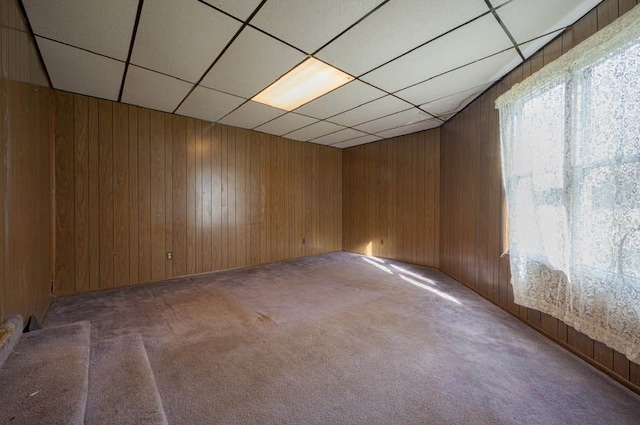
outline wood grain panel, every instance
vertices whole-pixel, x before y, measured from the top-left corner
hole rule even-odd
[[[179,126],[179,122],[173,120],[170,116],[163,114],[162,116],[164,123],[164,145],[165,155],[164,159],[165,167],[165,176],[166,182],[164,186],[165,191],[163,200],[165,209],[164,224],[164,233],[165,237],[164,250],[168,254],[170,251],[173,259],[174,231],[174,193],[175,186],[174,183],[174,168],[173,164],[174,160],[174,144],[173,140],[176,136],[180,137],[179,133],[174,132],[174,127]],[[169,277],[173,276],[173,267],[174,260],[164,262],[164,276]],[[161,262],[160,257],[158,254],[158,261]],[[181,117],[182,122],[185,117]]]
[[[64,176],[60,181],[63,194],[69,185],[69,195],[58,197],[57,212],[63,216],[78,211],[77,226],[59,227],[57,235],[60,245],[57,268],[74,271],[69,277],[59,274],[70,285],[65,294],[145,282],[338,250],[342,249],[342,152],[338,149],[298,142],[254,132],[107,101],[62,93],[61,101],[56,103],[56,113],[65,125],[57,126],[58,136],[56,148],[69,159],[57,163],[57,172]],[[97,271],[88,284],[81,279],[86,274],[92,275],[94,266]],[[314,249],[306,250],[303,241],[312,240]],[[86,216],[86,193],[88,193],[88,220]],[[171,251],[173,259],[167,260],[166,253]],[[77,227],[82,236],[73,234]],[[305,215],[305,209],[316,213]],[[309,174],[308,166],[316,170]]]
[[[41,321],[49,304],[55,262],[53,193],[55,176],[53,166],[55,136],[52,124],[52,110],[53,92],[49,89],[46,74],[40,62],[35,44],[30,36],[17,0],[4,0],[0,5],[0,105],[3,114],[0,123],[0,322],[10,314],[20,314],[25,317],[33,314]],[[74,228],[73,211],[65,210],[65,225],[67,229]],[[66,196],[75,196],[74,182],[66,180],[64,186]],[[75,279],[75,270],[71,262],[65,267],[66,277]],[[65,255],[74,256],[64,258],[75,261],[75,254],[71,251]],[[74,148],[65,143],[65,153]],[[75,243],[74,239],[65,239],[64,243]],[[74,143],[73,134],[69,134],[69,142]],[[74,238],[73,230],[67,238]]]
[[[211,125],[202,124],[201,158],[201,170],[202,186],[201,191],[202,195],[201,199],[202,209],[202,227],[198,227],[204,231],[199,232],[202,236],[202,261],[201,272],[213,269],[212,231],[213,229],[213,196],[212,173],[212,137],[213,133]]]
[[[437,267],[439,263],[438,238],[440,146],[439,130],[435,129],[350,148],[343,151],[344,192],[343,217],[344,222],[343,245],[345,250]]]
[[[186,274],[193,274],[197,272],[197,251],[201,252],[201,246],[198,241],[196,233],[197,221],[197,193],[199,185],[198,182],[197,158],[198,142],[195,135],[196,131],[194,119],[187,118],[186,123],[186,175],[187,181],[185,186],[186,192]]]
[[[114,103],[106,100],[98,100],[99,114],[98,143],[99,165],[98,169],[99,189],[99,203],[100,219],[99,223],[100,269],[100,288],[109,288],[114,286],[114,258],[115,253],[114,246],[114,188],[113,121],[113,109]],[[60,211],[66,206],[66,199],[56,194],[56,211]],[[56,169],[65,172],[65,165],[56,160]],[[56,239],[64,238],[65,234],[63,230],[57,233]],[[56,120],[56,131],[65,131]],[[58,255],[64,255],[63,247],[58,247]],[[66,109],[58,108],[56,110],[64,111]],[[58,281],[58,274],[55,280]],[[59,262],[60,265],[65,265]]]
[[[128,154],[129,162],[128,166],[129,180],[128,184],[129,194],[129,209],[128,214],[129,236],[129,282],[138,282],[139,260],[139,240],[138,217],[139,194],[138,175],[138,118],[137,107],[133,106],[128,106],[127,110],[128,116],[128,131],[129,147]]]
[[[197,229],[202,229],[204,225],[203,214],[203,200],[204,196],[203,189],[203,175],[202,164],[203,154],[202,150],[203,146],[203,129],[194,119],[195,135],[195,189],[194,193],[195,197],[195,257],[195,272],[202,272],[206,269],[203,268],[203,232],[198,232]],[[192,244],[188,243],[189,247]]]
[[[74,100],[74,110],[73,121],[75,126],[74,131],[74,165],[73,169],[75,185],[74,201],[75,235],[75,280],[77,285],[84,290],[90,289],[89,274],[89,241],[88,237],[89,219],[89,156],[88,129],[88,98],[80,97]]]
[[[166,263],[165,257],[166,255],[165,244],[167,239],[165,236],[167,227],[165,217],[166,212],[165,207],[166,187],[169,181],[166,175],[165,148],[165,115],[156,111],[150,111],[150,149],[151,155],[150,172],[151,180],[150,195],[151,217],[151,237],[150,241],[151,253],[151,280],[165,279]]]
[[[55,144],[56,172],[55,176],[56,206],[56,291],[63,294],[73,293],[75,286],[75,229],[74,214],[75,210],[74,159],[74,134],[75,130],[74,123],[73,94],[57,92],[55,96]]]
[[[89,196],[88,203],[90,214],[89,212],[88,232],[86,236],[89,241],[89,289],[94,290],[100,288],[100,240],[99,236],[100,222],[100,194],[99,179],[95,178],[91,178],[93,172],[99,169],[99,104],[98,99],[92,98],[88,98],[87,106],[88,108],[88,167],[89,172],[88,177]]]
[[[634,6],[637,1],[617,0],[606,0],[570,28],[505,77],[453,118],[441,127],[440,240],[440,269],[465,284],[496,304],[598,367],[638,391],[639,367],[624,356],[576,331],[549,315],[514,304],[507,257],[500,257],[502,215],[501,208],[503,198],[500,167],[498,114],[494,107],[495,99],[512,86],[554,60]]]
[[[248,212],[249,221],[248,262],[253,264],[261,262],[261,242],[262,232],[261,219],[263,210],[262,203],[260,174],[261,152],[260,148],[261,138],[261,134],[256,132],[251,132],[249,142],[249,186],[248,190],[249,204],[249,214]]]
[[[221,129],[220,148],[220,202],[220,238],[218,242],[220,253],[220,269],[225,269],[230,267],[229,254],[230,249],[228,241],[229,239],[229,213],[228,215],[230,197],[229,196],[229,185],[230,175],[234,176],[232,168],[230,171],[228,164],[228,148],[230,139],[234,134],[228,134],[228,128],[226,127]]]
[[[222,171],[221,153],[223,136],[222,131],[222,126],[215,126],[210,129],[211,133],[211,181],[212,187],[211,191],[212,197],[212,216],[211,235],[212,255],[211,270],[218,270],[222,269],[222,249],[221,245],[222,237],[222,202],[223,198],[222,187]]]
[[[182,117],[171,118],[167,115],[166,119],[172,122],[173,137],[167,140],[168,132],[165,136],[166,143],[172,146],[172,156],[170,162],[167,156],[167,163],[171,162],[173,167],[172,190],[167,192],[167,204],[173,207],[167,209],[167,222],[171,222],[173,246],[166,248],[173,252],[173,261],[168,262],[167,276],[180,276],[189,274],[187,270],[187,173],[186,118]]]
[[[235,212],[236,220],[235,227],[236,231],[235,240],[235,264],[247,264],[247,234],[248,230],[247,225],[248,222],[247,215],[248,210],[246,206],[246,202],[249,198],[248,188],[246,184],[246,178],[248,174],[247,167],[247,146],[249,133],[247,130],[237,129],[236,134],[235,168],[236,172],[235,181]]]
[[[261,251],[261,262],[269,262],[271,257],[271,245],[270,241],[274,240],[271,237],[271,198],[267,198],[266,194],[271,193],[271,175],[270,170],[272,166],[270,155],[270,142],[271,138],[269,135],[260,133],[260,156],[261,160],[260,169],[260,177],[262,193],[261,196],[261,203],[263,210],[262,215],[263,219],[261,224],[262,228]]]
[[[130,269],[129,248],[130,225],[129,170],[129,131],[130,127],[128,105],[115,103],[113,111],[113,144],[114,166],[114,253],[114,286],[128,285],[130,281]]]
[[[150,129],[150,111],[142,108],[137,109],[138,131],[138,219],[138,276],[135,282],[143,282],[151,280],[151,260],[152,256],[151,251],[152,219],[151,194],[151,181],[152,175],[151,170]]]
[[[9,311],[17,312],[18,311],[8,310],[8,298],[13,296],[15,308],[22,310],[26,306],[17,302],[18,296],[11,291],[4,275],[5,265],[5,254],[6,250],[5,241],[5,230],[6,200],[6,153],[8,145],[7,124],[3,118],[0,122],[0,163],[2,167],[0,170],[0,320],[4,321]],[[0,76],[0,104],[4,111],[10,112],[7,102],[8,81]],[[4,70],[4,62],[0,56],[0,71]],[[0,46],[4,41],[0,30]],[[4,18],[4,16],[0,10],[0,18]]]

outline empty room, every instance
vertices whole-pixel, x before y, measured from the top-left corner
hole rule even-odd
[[[639,424],[640,420],[640,4],[629,0],[0,0],[0,205],[0,424]]]

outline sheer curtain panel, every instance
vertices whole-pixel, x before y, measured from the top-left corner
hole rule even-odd
[[[502,167],[509,214],[509,249],[515,303],[553,315],[578,330],[626,355],[632,361],[640,364],[640,5],[629,12],[555,61],[515,86],[495,101],[500,114]]]

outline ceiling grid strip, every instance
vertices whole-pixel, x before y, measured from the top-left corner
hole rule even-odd
[[[133,29],[128,53],[123,74],[122,81],[120,87],[117,101],[121,102],[126,79],[135,42],[137,32],[140,20],[142,10],[144,2],[144,0],[139,0]]]

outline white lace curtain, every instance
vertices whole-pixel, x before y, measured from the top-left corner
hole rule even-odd
[[[509,210],[510,259],[515,302],[552,315],[591,337],[625,354],[632,361],[640,363],[640,5],[633,10],[510,90],[495,102],[500,112],[503,176]]]

